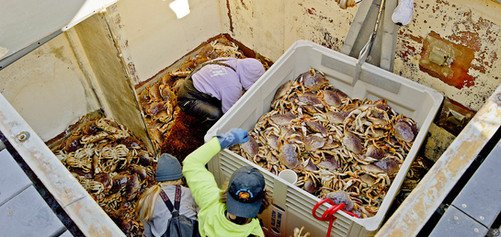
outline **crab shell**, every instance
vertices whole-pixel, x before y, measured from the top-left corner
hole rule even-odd
[[[163,100],[168,101],[175,101],[175,95],[174,93],[169,86],[170,85],[162,84],[159,87],[160,94],[163,99]]]
[[[147,168],[141,165],[132,164],[128,167],[130,171],[138,175],[138,177],[142,180],[144,180],[148,178],[148,173]]]
[[[138,94],[138,98],[140,103],[145,104],[143,103],[148,103],[151,99],[149,93],[149,91],[148,90],[144,90]]]
[[[308,171],[318,171],[318,167],[313,163],[311,159],[308,159],[304,161],[301,165],[300,169]]]
[[[141,150],[137,155],[137,156],[139,160],[139,164],[147,166],[151,165],[155,162],[156,162],[152,156],[147,152],[143,150]]]
[[[323,147],[326,143],[326,139],[316,135],[308,135],[304,140],[305,149],[308,151],[314,151],[319,149]]]
[[[406,142],[412,142],[417,134],[417,129],[415,124],[411,121],[408,119],[399,119],[393,126],[395,137],[399,140]]]
[[[325,154],[325,159],[321,161],[318,165],[320,167],[325,168],[329,170],[336,170],[341,167],[338,160],[335,157],[328,154]]]
[[[385,152],[381,149],[380,149],[373,145],[370,145],[367,149],[365,156],[370,157],[376,159],[380,159],[384,157],[385,156]]]
[[[393,174],[394,172],[398,171],[399,167],[400,167],[400,163],[397,159],[389,157],[388,157],[374,163],[375,166],[380,168],[381,169],[386,173],[389,175]]]
[[[141,187],[141,183],[140,183],[138,175],[134,174],[132,174],[129,179],[126,185],[125,190],[124,196],[129,201],[135,198],[137,194],[138,194]]]
[[[320,89],[328,85],[328,82],[323,74],[316,70],[312,69],[300,75],[302,78],[302,83],[305,88],[310,91],[315,91]]]
[[[299,164],[298,154],[294,145],[288,143],[284,143],[286,144],[281,145],[280,149],[279,158],[280,162],[286,166],[287,168],[292,169],[296,168]]]
[[[292,86],[292,81],[288,81],[278,88],[275,94],[273,99],[272,104],[274,104],[276,100],[278,100],[285,95],[286,95],[289,90]]]
[[[362,145],[362,141],[358,136],[353,133],[349,131],[346,131],[343,138],[343,143],[346,147],[349,150],[355,153],[356,154],[361,154],[363,148]]]
[[[149,97],[154,101],[160,101],[162,100],[162,96],[161,96],[159,87],[158,83],[156,83],[154,84],[148,88],[149,93]]]
[[[125,138],[122,142],[127,148],[132,149],[140,149],[142,144],[137,138],[133,137],[130,136],[130,137]]]
[[[115,193],[124,188],[125,188],[130,178],[130,175],[125,173],[121,173],[114,176],[113,175],[112,182],[112,187],[110,191],[113,193]]]
[[[359,176],[361,180],[369,186],[372,186],[376,181],[377,180],[370,175],[366,174],[363,174]]]
[[[339,112],[333,111],[327,111],[326,116],[327,114],[327,120],[328,118],[329,122],[336,124],[342,124],[345,119],[349,114],[348,112],[340,111]]]
[[[65,143],[65,144],[62,150],[66,151],[67,152],[73,152],[77,150],[82,147],[81,142],[80,143],[81,136],[70,136]]]
[[[105,189],[106,190],[110,189],[112,185],[112,180],[111,176],[107,173],[99,173],[94,176],[94,180],[103,184]]]
[[[334,202],[335,205],[339,205],[342,203],[346,204],[344,205],[346,206],[342,209],[346,211],[352,211],[355,206],[355,204],[347,193],[343,191],[339,190],[334,192],[329,193],[324,197],[330,199]]]
[[[320,106],[322,105],[322,101],[320,97],[315,94],[311,93],[305,93],[303,94],[299,94],[297,98],[299,102],[304,104],[307,105],[313,105]]]
[[[165,110],[166,102],[162,101],[160,102],[154,102],[150,104],[146,111],[147,114],[151,116],[155,116],[156,115],[161,111]]]
[[[326,104],[330,106],[336,107],[340,107],[342,105],[342,101],[340,97],[338,92],[334,90],[323,90],[322,92],[323,98]]]
[[[324,137],[328,135],[328,131],[325,127],[325,126],[320,123],[310,120],[306,120],[306,124],[308,128],[315,132],[316,132],[320,133]]]
[[[249,157],[253,158],[258,153],[259,149],[259,147],[255,138],[253,137],[255,136],[249,136],[249,141],[246,142],[242,144],[240,144],[240,147],[244,153],[246,153]]]
[[[275,114],[271,116],[270,115],[270,120],[274,123],[278,125],[285,125],[289,124],[292,120],[296,118],[296,116],[290,112],[288,112],[284,114]]]

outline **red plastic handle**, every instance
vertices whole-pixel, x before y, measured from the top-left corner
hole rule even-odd
[[[323,199],[315,205],[312,211],[312,215],[317,219],[323,221],[327,221],[326,217],[326,213],[328,213],[328,211],[324,212],[324,213],[321,218],[316,215],[316,211],[323,203],[328,202],[332,204],[330,205],[334,205],[333,201],[329,199]]]
[[[331,199],[323,199],[316,204],[313,209],[312,212],[313,217],[319,220],[324,221],[329,221],[329,228],[327,233],[327,237],[330,237],[330,233],[332,228],[333,221],[338,218],[334,215],[337,211],[341,210],[346,213],[352,216],[359,218],[358,216],[353,213],[346,211],[342,210],[345,206],[344,202],[336,206],[334,203]],[[316,215],[316,211],[324,202],[329,202],[332,206],[325,211],[322,215],[321,217],[320,217]]]

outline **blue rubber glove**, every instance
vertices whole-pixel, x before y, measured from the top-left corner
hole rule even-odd
[[[218,139],[222,150],[233,145],[247,142],[249,140],[248,133],[247,131],[239,128],[233,128],[228,132],[221,135],[216,136]]]

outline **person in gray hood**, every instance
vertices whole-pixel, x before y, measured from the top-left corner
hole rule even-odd
[[[175,200],[176,192],[180,192],[180,199],[178,213],[196,222],[199,209],[190,191],[187,187],[182,186],[183,180],[182,168],[177,158],[169,154],[165,153],[159,157],[156,170],[156,179],[158,183],[150,187],[141,195],[136,208],[138,214],[144,227],[143,236],[148,237],[158,237],[163,235],[167,230],[169,222],[172,216],[171,212],[168,208],[162,195],[166,195],[172,204]],[[198,226],[196,230],[198,233]]]
[[[262,64],[259,60],[252,58],[237,59],[235,58],[218,58],[202,64],[193,71],[180,86],[177,96],[179,106],[187,114],[200,118],[203,124],[208,128],[214,124],[219,118],[231,108],[240,97],[244,91],[246,91],[264,74],[265,70]]]

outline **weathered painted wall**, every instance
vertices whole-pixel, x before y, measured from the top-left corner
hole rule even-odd
[[[62,34],[0,71],[0,92],[36,132],[44,140],[51,139],[66,129],[68,125],[75,123],[84,114],[99,109],[97,100],[90,88],[83,72],[80,67],[66,35]]]
[[[117,24],[121,24],[125,33],[127,40],[126,44],[131,58],[129,66],[129,70],[133,75],[136,84],[150,78],[186,54],[205,41],[221,32],[219,4],[218,0],[189,0],[190,14],[178,20],[174,13],[169,7],[170,0],[139,1],[135,0],[121,0],[117,4],[121,19]]]
[[[415,0],[415,13],[412,21],[408,26],[400,26],[395,58],[394,72],[412,80],[431,87],[442,93],[446,96],[474,110],[478,110],[499,83],[499,76],[501,72],[499,55],[501,50],[501,45],[498,38],[501,33],[501,4],[490,0],[463,1],[459,0]],[[277,59],[295,40],[304,39],[326,46],[336,51],[340,51],[357,11],[357,7],[342,10],[334,1],[315,1],[299,0],[289,1],[243,0],[239,1],[221,0],[226,6],[225,10],[230,20],[224,23],[225,30],[242,43],[273,60]],[[475,56],[468,74],[475,78],[474,86],[458,89],[449,85],[419,69],[419,61],[424,39],[431,31],[435,31],[443,37],[452,42],[466,46],[475,50]]]
[[[463,1],[459,0],[416,0],[413,20],[408,26],[400,28],[394,72],[408,78],[433,88],[441,92],[446,96],[474,110],[478,110],[485,102],[487,98],[491,95],[500,83],[501,67],[501,58],[497,55],[501,55],[501,4],[488,0]],[[424,38],[432,31],[437,32],[441,37],[454,43],[463,45],[474,50],[475,56],[468,74],[474,77],[474,85],[460,89],[449,85],[436,78],[429,75],[419,69],[419,60]]]
[[[225,10],[230,19],[225,24],[226,30],[246,46],[275,61],[279,57],[297,40],[302,39],[310,40],[314,42],[336,50],[340,51],[353,19],[356,13],[356,7],[343,10],[333,1],[279,0],[281,1],[249,0],[234,1],[226,0],[227,6]]]

